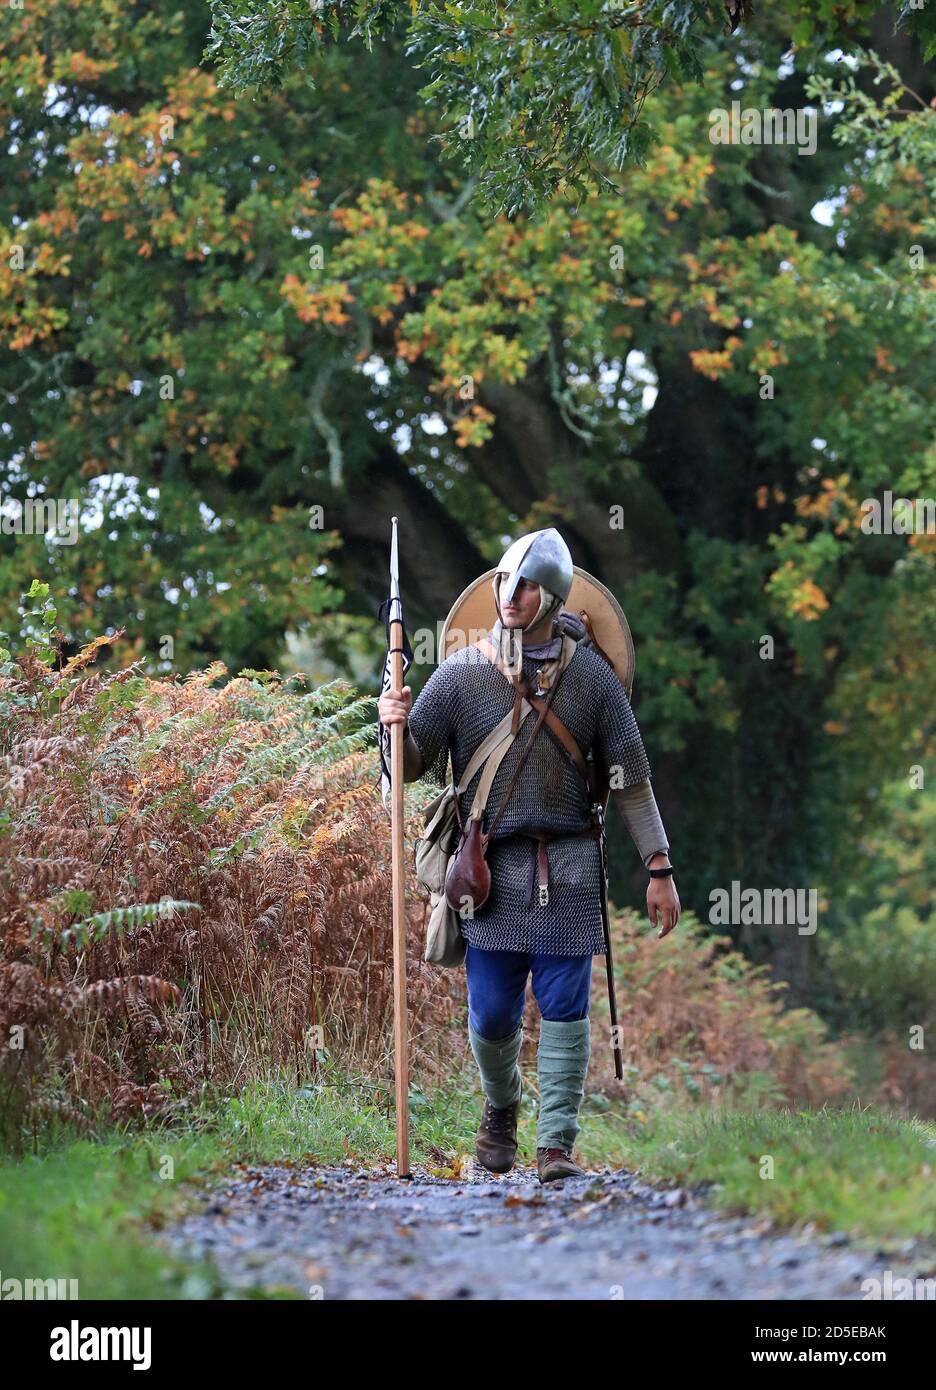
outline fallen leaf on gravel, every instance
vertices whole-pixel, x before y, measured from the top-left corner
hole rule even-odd
[[[741,1231],[742,1236],[760,1236],[768,1233],[773,1229],[774,1225],[773,1219],[768,1215],[758,1220],[752,1222]]]
[[[581,1206],[569,1216],[568,1220],[581,1219],[588,1216],[595,1211],[609,1205],[611,1201],[610,1194],[598,1201],[586,1203]]]

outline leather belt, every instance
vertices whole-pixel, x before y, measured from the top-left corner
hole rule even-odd
[[[528,883],[527,902],[532,906],[534,884],[538,885],[538,905],[544,907],[549,905],[549,872],[547,844],[558,839],[581,837],[600,839],[601,828],[594,820],[589,826],[576,830],[560,830],[544,828],[534,828],[523,831],[518,831],[502,839],[519,838],[528,838],[536,842],[537,848],[532,857]]]

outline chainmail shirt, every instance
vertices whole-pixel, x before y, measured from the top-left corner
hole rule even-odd
[[[601,908],[602,876],[600,846],[595,838],[566,836],[546,843],[549,871],[548,905],[540,905],[536,886],[537,841],[522,834],[537,828],[558,832],[582,830],[590,824],[588,800],[580,774],[542,726],[490,842],[486,857],[491,871],[491,890],[485,905],[462,919],[462,933],[473,947],[574,956],[604,954]],[[476,648],[464,647],[445,660],[430,676],[409,713],[409,729],[423,758],[423,776],[444,786],[449,756],[456,785],[478,745],[513,707],[514,691],[504,674]],[[621,788],[645,781],[651,773],[641,736],[625,691],[603,658],[580,643],[563,673],[551,707],[587,755],[592,748]],[[537,715],[529,713],[499,767],[488,798],[484,824],[488,828],[533,730]],[[480,775],[479,769],[458,802],[463,821],[468,817]],[[523,672],[535,690],[540,662],[524,655]]]

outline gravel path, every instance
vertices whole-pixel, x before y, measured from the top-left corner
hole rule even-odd
[[[541,1187],[530,1168],[496,1178],[479,1167],[460,1181],[415,1172],[411,1181],[397,1181],[390,1170],[365,1170],[351,1164],[336,1168],[239,1168],[231,1182],[206,1200],[205,1209],[160,1236],[177,1255],[213,1257],[230,1287],[291,1287],[310,1299],[365,1299],[862,1299],[861,1280],[870,1277],[933,1277],[932,1253],[909,1241],[892,1253],[854,1247],[844,1235],[773,1234],[765,1220],[716,1217],[693,1192],[648,1187],[625,1170],[608,1171]]]

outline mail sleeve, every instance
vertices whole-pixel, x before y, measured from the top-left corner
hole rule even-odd
[[[450,660],[443,663],[432,673],[415,700],[409,716],[408,728],[419,750],[424,766],[423,777],[443,787],[448,780],[447,769],[451,740],[457,715],[458,669]]]
[[[638,726],[625,691],[611,668],[599,657],[595,675],[600,695],[600,706],[594,743],[596,750],[607,772],[611,790],[625,788],[644,781],[652,775]]]

